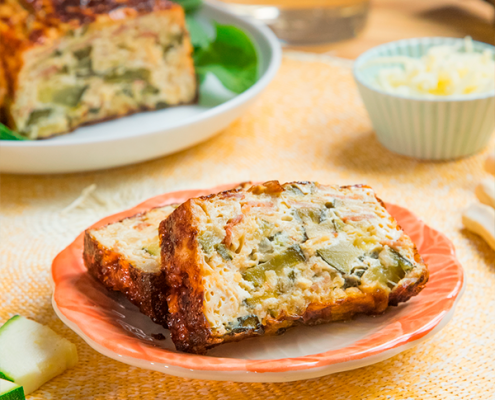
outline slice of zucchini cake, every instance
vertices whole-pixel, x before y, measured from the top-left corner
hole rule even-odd
[[[136,112],[195,102],[197,97],[197,85],[192,57],[192,49],[186,28],[184,11],[180,6],[167,0],[86,0],[0,0],[0,53],[5,69],[8,89],[4,109],[9,127],[30,139],[40,139],[69,132],[82,125],[120,117]]]
[[[329,186],[308,182],[298,182],[281,185],[275,180],[243,191],[235,190],[189,200],[179,207],[159,227],[162,257],[162,267],[168,287],[169,328],[177,350],[201,354],[215,345],[254,336],[283,333],[288,327],[299,323],[309,325],[350,318],[357,313],[374,314],[382,313],[389,305],[396,305],[419,293],[428,281],[428,270],[411,239],[407,236],[368,186]]]
[[[90,274],[104,284],[108,289],[122,292],[133,303],[139,307],[141,312],[148,316],[156,323],[166,326],[167,310],[164,275],[160,267],[161,261],[158,233],[158,227],[160,222],[169,216],[178,205],[176,204],[153,209],[145,213],[139,214],[97,229],[90,229],[85,232],[84,251],[84,262]]]

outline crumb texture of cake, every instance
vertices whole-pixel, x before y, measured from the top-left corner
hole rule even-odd
[[[197,85],[192,56],[192,48],[186,27],[184,11],[179,5],[165,0],[138,1],[134,0],[115,1],[111,0],[81,2],[73,0],[35,0],[27,2],[19,0],[0,0],[0,60],[4,66],[7,90],[4,107],[7,122],[10,127],[29,139],[40,139],[69,132],[80,126],[123,116],[140,111],[161,109],[166,107],[196,102],[197,97]]]
[[[381,314],[390,305],[396,305],[419,293],[428,281],[428,270],[414,244],[389,213],[370,187],[363,185],[338,187],[309,182],[295,182],[282,185],[275,180],[249,188],[235,190],[189,200],[179,207],[161,224],[159,230],[162,255],[162,266],[168,288],[169,325],[174,343],[180,351],[203,354],[215,345],[254,336],[280,334],[295,324],[314,324],[349,319],[356,314]]]
[[[170,215],[177,205],[170,205],[164,207],[156,208],[149,211],[100,228],[87,230],[85,234],[84,261],[91,275],[105,285],[108,289],[122,292],[133,303],[139,307],[141,312],[150,317],[153,321],[166,326],[167,310],[164,274],[161,269],[161,260],[158,233],[159,223]]]

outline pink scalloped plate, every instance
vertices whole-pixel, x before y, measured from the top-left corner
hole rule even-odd
[[[52,275],[54,285],[53,306],[60,319],[85,340],[95,350],[111,358],[131,365],[188,378],[252,382],[277,382],[307,379],[366,366],[389,358],[432,336],[445,326],[453,315],[455,305],[463,289],[463,270],[455,255],[454,247],[445,235],[427,226],[407,209],[387,203],[387,209],[398,221],[406,233],[412,238],[429,267],[430,279],[425,289],[408,302],[389,309],[381,316],[359,316],[351,321],[334,323],[311,327],[297,327],[280,336],[254,338],[213,348],[205,357],[177,352],[167,331],[142,314],[121,294],[108,291],[88,274],[83,261],[83,232],[53,260]],[[234,185],[224,185],[213,189],[180,191],[154,197],[129,210],[110,216],[92,226],[98,227],[155,207],[184,201],[191,198],[224,190]]]

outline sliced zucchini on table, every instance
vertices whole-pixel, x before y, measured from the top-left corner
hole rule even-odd
[[[25,400],[24,392],[22,386],[19,385],[13,382],[7,381],[9,380],[0,379],[0,400]]]
[[[24,317],[17,315],[6,322],[0,329],[0,372],[6,379],[11,380],[17,384],[23,386],[25,395],[29,394],[51,379],[60,374],[77,363],[77,353],[76,346],[47,327]]]

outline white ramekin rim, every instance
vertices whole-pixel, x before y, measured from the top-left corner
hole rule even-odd
[[[495,90],[484,93],[470,95],[455,95],[440,97],[440,96],[432,98],[428,97],[399,94],[388,92],[373,85],[363,77],[359,70],[366,62],[382,56],[375,54],[382,50],[389,48],[396,48],[402,45],[411,45],[420,42],[427,44],[431,43],[437,45],[444,43],[452,44],[456,42],[461,43],[466,39],[462,38],[440,37],[422,37],[418,38],[403,39],[383,44],[372,48],[366,51],[359,56],[354,63],[353,68],[353,75],[356,82],[379,94],[406,100],[426,102],[456,102],[488,99],[495,96]],[[485,43],[473,40],[473,44],[477,47],[483,47],[492,51],[495,53],[495,46]]]

